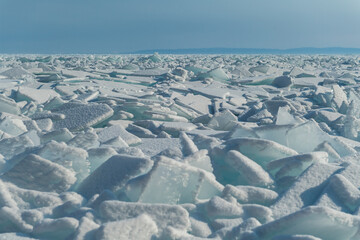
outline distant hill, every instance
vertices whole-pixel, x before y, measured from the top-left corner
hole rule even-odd
[[[242,48],[200,48],[178,49],[161,49],[143,50],[132,52],[127,53],[134,54],[152,54],[156,52],[160,54],[360,54],[360,48],[343,48],[339,47],[323,48],[314,48],[308,47],[310,48],[302,48],[280,49]]]

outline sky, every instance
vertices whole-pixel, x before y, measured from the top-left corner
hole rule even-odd
[[[18,0],[0,0],[0,53],[122,53],[150,49],[209,48],[221,47],[228,48],[273,48],[282,49],[304,47],[349,47],[360,48],[360,0],[354,0],[19,0]]]

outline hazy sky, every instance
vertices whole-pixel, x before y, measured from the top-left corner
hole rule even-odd
[[[276,48],[313,47],[360,47],[360,0],[354,0],[19,0],[18,0],[0,0],[0,53],[116,53],[147,49],[192,48],[224,47],[237,48]]]

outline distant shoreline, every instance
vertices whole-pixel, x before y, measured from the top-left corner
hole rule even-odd
[[[332,54],[336,55],[341,54],[360,54],[360,48],[343,48],[339,47],[321,48],[314,48],[309,47],[305,48],[278,49],[254,48],[200,48],[178,49],[156,49],[142,50],[124,53],[127,54],[152,54],[156,52],[160,54],[272,54],[276,55],[297,54]]]

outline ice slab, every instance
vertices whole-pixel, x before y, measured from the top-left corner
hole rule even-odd
[[[230,197],[234,197],[239,203],[245,204],[247,203],[264,205],[267,206],[275,202],[275,200],[279,197],[278,193],[274,191],[269,189],[251,186],[238,186],[226,185],[223,191],[222,196],[226,199]]]
[[[294,213],[254,229],[257,236],[257,239],[269,240],[276,236],[281,235],[307,234],[321,239],[336,240],[340,239],[349,240],[358,238],[358,227],[360,219],[359,217],[351,215],[323,207],[308,207],[306,208]]]
[[[184,156],[188,156],[195,153],[200,150],[197,147],[194,143],[185,132],[181,132],[179,137],[182,148],[182,151]]]
[[[141,139],[125,130],[121,125],[112,125],[114,126],[107,127],[103,129],[99,132],[97,133],[100,142],[104,143],[116,137],[120,137],[129,145],[133,145],[141,143]]]
[[[108,105],[104,104],[99,104],[91,103],[93,104],[82,105],[75,107],[62,109],[56,112],[65,115],[65,120],[54,121],[54,129],[66,128],[73,131],[80,130],[85,128],[93,126],[105,120],[113,115],[113,111]]]
[[[215,115],[210,121],[208,125],[208,127],[209,127],[216,130],[229,130],[233,127],[235,126],[235,122],[237,121],[237,117],[232,113],[228,110],[227,110]]]
[[[191,108],[192,109],[201,114],[205,114],[210,113],[210,105],[212,104],[210,99],[201,95],[195,95],[190,93],[185,96],[181,95],[180,94],[176,96],[175,101],[178,104],[182,106]]]
[[[76,180],[73,172],[58,164],[54,163],[39,156],[38,155],[30,154],[2,176],[1,179],[14,183],[19,186],[24,188],[42,191],[47,191],[62,192],[68,190],[71,186]]]
[[[0,234],[0,240],[35,240],[35,238],[33,238],[24,234],[18,233],[4,233]]]
[[[328,163],[328,156],[327,152],[312,152],[314,153],[302,154],[293,156],[272,161],[268,163],[266,168],[276,179],[280,179],[286,177],[297,177],[313,163],[321,163],[325,164]]]
[[[308,168],[294,183],[286,192],[282,194],[278,200],[271,206],[274,216],[274,218],[279,218],[291,213],[295,212],[304,207],[314,204],[321,194],[326,185],[328,178],[342,168],[336,166],[325,164],[317,163]]]
[[[273,86],[280,88],[286,87],[290,86],[293,82],[291,77],[287,76],[282,76],[275,78],[272,83]]]
[[[105,201],[100,205],[100,209],[99,211],[101,216],[106,222],[111,221],[118,221],[132,218],[140,216],[141,214],[145,214],[149,216],[156,224],[160,235],[167,227],[170,227],[181,230],[188,230],[190,227],[189,213],[185,209],[180,206],[161,204],[155,204],[133,203],[117,201]]]
[[[155,163],[153,169],[146,175],[140,178],[134,179],[126,187],[125,192],[128,198],[132,201],[136,201],[148,203],[166,203],[170,204],[189,203],[193,203],[202,199],[208,199],[215,195],[220,195],[224,187],[216,181],[214,175],[204,170],[164,157],[163,157]]]
[[[348,180],[344,176],[340,174],[336,174],[331,177],[327,186],[324,190],[324,192],[317,202],[317,205],[322,206],[333,208],[336,210],[340,210],[344,212],[353,213],[359,207],[360,203],[360,191]]]
[[[73,235],[73,239],[76,240],[85,240],[94,239],[96,231],[100,226],[90,219],[86,217],[82,217],[79,222],[79,226],[76,230],[76,231]]]
[[[65,239],[71,236],[75,231],[79,224],[78,220],[74,218],[67,217],[65,218],[60,218],[52,220],[53,219],[46,219],[42,222],[34,227],[32,234],[38,238],[45,239],[52,239],[56,240]]]
[[[94,194],[101,193],[103,190],[108,189],[112,191],[116,191],[121,189],[126,183],[130,179],[143,174],[147,172],[152,167],[153,163],[152,161],[146,158],[142,158],[129,156],[125,155],[116,155],[113,156],[101,165],[82,182],[78,189],[79,193],[88,198],[92,197]]]
[[[51,141],[64,142],[66,142],[74,138],[74,136],[67,128],[63,128],[61,129],[55,130],[44,134],[40,136],[41,142],[43,144],[45,144]]]
[[[257,163],[261,166],[265,167],[270,161],[275,160],[286,157],[291,157],[289,156],[298,155],[296,151],[283,145],[277,143],[273,141],[261,139],[249,138],[234,138],[236,139],[231,139],[225,142],[225,151],[236,150],[240,152]]]
[[[167,149],[178,149],[182,148],[180,143],[179,138],[143,138],[141,144],[137,146],[145,154],[152,157]]]
[[[26,87],[20,87],[16,93],[16,100],[19,101],[24,101],[24,100],[29,102],[32,101],[41,104],[46,102],[50,99],[55,97],[59,97],[60,95],[53,90],[51,89],[37,89]]]
[[[102,147],[98,148],[94,148],[88,149],[88,158],[90,165],[90,173],[92,172],[96,169],[103,163],[111,157],[117,154],[117,153],[113,148],[107,147]]]
[[[100,228],[96,233],[96,239],[107,240],[117,239],[121,240],[136,239],[150,239],[159,232],[156,224],[148,215],[144,214],[133,218],[127,219],[120,221],[109,222],[104,224]]]
[[[81,182],[84,178],[88,176],[89,172],[89,162],[87,159],[88,155],[86,151],[83,149],[69,146],[62,142],[60,143],[53,141],[51,141],[35,151],[36,154],[42,157],[60,165],[76,173],[77,183]]]
[[[192,166],[203,169],[207,171],[212,173],[213,171],[213,170],[210,157],[209,158],[208,152],[206,149],[202,149],[184,158],[184,162],[189,164]]]
[[[9,159],[17,154],[19,154],[25,151],[27,147],[31,147],[35,145],[34,144],[29,137],[22,135],[17,137],[11,138],[6,138],[1,140],[0,143],[0,154],[2,154],[3,155],[5,159]]]
[[[241,205],[235,202],[229,202],[217,196],[215,196],[208,201],[205,205],[203,210],[207,217],[212,220],[217,219],[231,219],[244,218],[242,219],[256,218],[259,222],[264,223],[268,222],[273,220],[271,210],[268,208],[260,205],[254,204],[245,204]]]
[[[5,112],[17,115],[20,114],[20,108],[13,99],[7,97],[3,95],[0,95],[0,112]]]
[[[10,117],[6,117],[0,120],[0,130],[1,130],[13,136],[17,136],[28,131],[26,127],[21,119],[15,119]]]
[[[89,131],[86,132],[77,134],[77,135],[67,142],[68,145],[74,147],[81,148],[86,150],[90,148],[97,147],[100,145],[97,134],[93,132]]]
[[[21,67],[14,67],[12,68],[0,73],[0,75],[5,76],[12,79],[21,79],[28,76],[32,76],[32,74],[23,68]]]
[[[241,184],[255,186],[269,186],[274,183],[270,175],[258,164],[250,159],[239,152],[234,150],[230,150],[227,154],[225,161],[232,168],[239,173],[239,178],[242,180],[238,180],[238,184]]]

